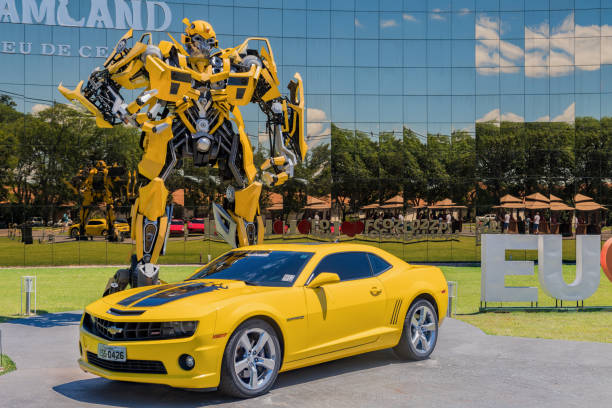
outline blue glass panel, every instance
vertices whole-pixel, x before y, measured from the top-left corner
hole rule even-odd
[[[403,38],[412,39],[423,39],[427,38],[427,14],[418,12],[404,12],[402,15],[402,20]]]
[[[308,92],[313,93],[328,94],[330,89],[330,67],[316,67],[308,66],[307,71],[306,84],[308,84]]]
[[[425,122],[427,119],[427,96],[403,96],[404,101],[403,105],[404,113],[404,122]]]
[[[475,118],[475,96],[471,95],[464,95],[456,96],[456,95],[452,97],[452,122],[474,122]]]
[[[525,118],[526,122],[532,122],[537,121],[544,122],[548,122],[550,118],[549,105],[549,95],[525,95]]]
[[[475,5],[476,11],[499,11],[499,0],[476,0]]]
[[[306,40],[302,38],[292,38],[285,37],[283,40],[283,50],[282,59],[284,65],[306,65]]]
[[[455,95],[471,95],[475,94],[475,84],[476,70],[473,68],[452,68],[452,93]]]
[[[334,122],[355,122],[355,97],[352,95],[331,95],[331,110],[332,114],[331,121]]]
[[[335,67],[331,69],[331,92],[335,94],[349,94],[354,93],[355,89],[355,68],[351,67]]]
[[[404,68],[404,94],[411,95],[427,95],[427,68]],[[473,94],[473,86],[471,91]]]
[[[473,12],[469,12],[458,12],[452,14],[452,39],[475,39],[475,15]]]
[[[380,93],[386,95],[401,95],[403,88],[403,73],[404,69],[400,68],[380,68],[379,72],[380,78]]]
[[[429,40],[427,43],[427,60],[428,66],[433,67],[447,67],[451,66],[451,40]]]
[[[356,12],[354,21],[355,27],[355,38],[367,38],[371,39],[378,38],[379,32],[379,16],[378,12]]]
[[[312,11],[308,11],[307,18],[307,32],[309,37],[320,38],[330,38],[330,11]]]
[[[354,40],[332,39],[331,42],[331,59],[332,65],[339,66],[353,66],[355,61],[355,54],[354,49],[355,45]]]
[[[237,7],[236,6],[234,14],[234,25],[235,29],[234,34],[241,35],[254,35],[254,33],[259,32],[258,21],[259,21],[258,14],[259,9],[255,8]]]
[[[430,12],[428,15],[428,26],[427,28],[428,38],[433,39],[450,39],[450,30],[451,14],[447,12]]]
[[[265,9],[261,8],[259,11],[259,32],[261,36],[282,36],[282,28],[283,24],[282,17],[282,11],[277,9]]]
[[[234,33],[234,28],[233,7],[228,7],[210,6],[209,9],[210,20],[213,25],[216,35],[222,34],[231,35]]]
[[[451,68],[429,68],[428,75],[428,95],[450,95],[452,86],[451,83],[452,79],[451,72]]]
[[[475,63],[475,40],[452,40],[452,67],[473,67]]]
[[[389,67],[401,67],[403,64],[403,52],[402,45],[403,45],[401,40],[381,40],[379,46],[380,44],[380,58],[379,65]]]
[[[427,66],[427,42],[424,40],[405,40],[404,43],[404,66],[409,67],[423,67]]]
[[[592,117],[599,120],[601,113],[601,99],[600,94],[575,94],[575,117]]]
[[[387,122],[402,122],[403,108],[402,101],[403,103],[403,96],[380,96],[380,110],[379,115],[380,121]]]
[[[303,10],[283,10],[283,32],[284,36],[304,37],[306,34],[306,12]]]
[[[428,105],[427,103],[428,111],[428,122],[451,122],[451,96],[428,96]]]
[[[393,39],[400,39],[403,37],[402,32],[402,28],[403,14],[395,12],[393,13],[387,12],[385,13],[380,13],[380,38]]]
[[[360,121],[371,122],[379,122],[379,95],[358,95],[355,97],[356,103],[356,116]]]
[[[307,60],[309,65],[313,65],[320,66],[327,65],[327,66],[331,64],[331,57],[330,53],[331,47],[331,43],[330,39],[307,39]]]
[[[524,70],[522,67],[518,67],[511,69],[505,69],[500,75],[500,89],[501,93],[506,94],[523,94],[525,81]]]
[[[333,11],[331,14],[332,23],[331,24],[331,36],[337,38],[353,38],[355,35],[355,16],[354,12],[338,11]]]
[[[355,90],[357,94],[379,94],[378,68],[355,68]]]
[[[355,60],[357,66],[378,66],[378,58],[379,52],[378,48],[379,42],[378,40],[361,40],[357,43],[356,50],[356,56]]]

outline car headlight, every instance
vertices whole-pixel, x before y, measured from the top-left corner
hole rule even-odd
[[[162,337],[188,337],[194,334],[197,328],[197,321],[176,321],[174,322],[163,322],[161,326],[161,333]]]

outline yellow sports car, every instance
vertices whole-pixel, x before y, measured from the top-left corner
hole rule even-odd
[[[108,231],[108,225],[107,220],[103,218],[97,219],[90,219],[87,223],[85,227],[86,235],[91,236],[103,236],[107,235]],[[130,226],[126,220],[118,219],[114,223],[115,230],[121,234],[129,235],[130,230]],[[70,236],[74,238],[78,237],[80,233],[80,224],[77,223],[70,226]]]
[[[109,295],[87,306],[80,327],[80,368],[93,374],[115,380],[165,384],[175,387],[194,389],[219,389],[228,395],[245,398],[261,395],[272,387],[279,372],[290,370],[348,356],[391,347],[399,358],[417,360],[427,358],[436,346],[438,327],[446,313],[448,301],[447,282],[439,269],[431,266],[413,266],[382,250],[371,246],[337,243],[333,244],[268,244],[235,249],[220,256],[180,283],[142,287]]]

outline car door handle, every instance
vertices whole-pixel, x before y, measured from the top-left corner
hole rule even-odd
[[[379,295],[382,291],[383,290],[377,287],[373,287],[370,289],[370,293],[374,296],[375,296]]]

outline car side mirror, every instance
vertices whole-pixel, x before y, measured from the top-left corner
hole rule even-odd
[[[307,286],[309,288],[314,289],[322,286],[328,284],[340,282],[340,278],[337,273],[333,273],[324,272],[317,275]]]

